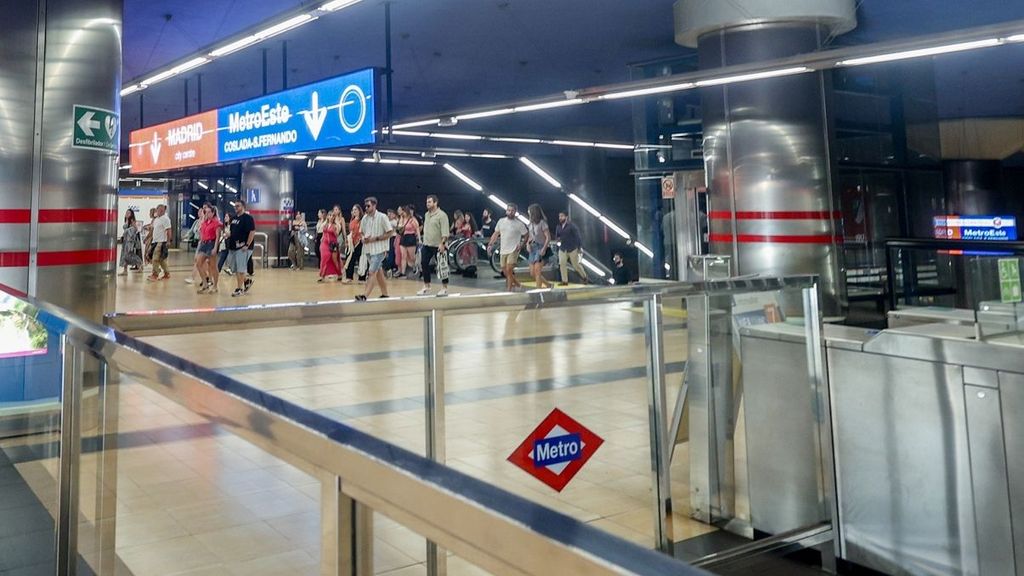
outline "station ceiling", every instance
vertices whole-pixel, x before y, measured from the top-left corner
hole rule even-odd
[[[674,44],[671,0],[391,0],[395,121],[549,95],[566,90],[631,80],[629,64],[692,55],[693,51]],[[197,74],[202,74],[202,107],[206,109],[257,96],[263,93],[263,49],[267,49],[267,90],[281,90],[286,75],[290,87],[360,68],[385,65],[384,7],[380,0],[365,1],[145,90],[144,123],[148,125],[183,116],[198,110]],[[123,76],[126,82],[290,10],[317,3],[292,0],[125,0]],[[857,29],[834,40],[837,45],[860,44],[1024,19],[1024,2],[1017,0],[859,0]],[[979,52],[944,57],[936,72],[941,117],[1024,116],[1024,46],[998,48],[998,57]],[[506,133],[632,141],[629,101],[591,105],[475,124],[466,131],[501,130]],[[140,127],[139,95],[128,95],[122,105],[124,132]],[[287,71],[284,64],[282,41],[287,41]]]

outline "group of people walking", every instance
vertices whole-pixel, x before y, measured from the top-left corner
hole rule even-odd
[[[435,274],[442,285],[436,296],[448,295],[448,242],[455,238],[483,237],[489,255],[497,247],[507,291],[523,289],[514,272],[521,254],[525,250],[530,273],[538,288],[549,288],[553,285],[544,277],[543,267],[556,243],[560,246],[558,253],[561,286],[568,286],[568,267],[570,263],[585,284],[589,280],[581,262],[581,235],[566,211],[559,212],[559,221],[553,232],[540,205],[530,204],[525,220],[514,203],[507,205],[504,217],[496,220],[490,209],[484,209],[479,228],[471,212],[455,211],[453,220],[440,206],[437,195],[428,195],[425,202],[426,211],[419,217],[413,204],[381,212],[376,197],[367,197],[362,204],[353,205],[347,220],[338,205],[318,212],[314,247],[319,259],[318,282],[336,281],[350,283],[356,278],[365,283],[363,293],[356,298],[365,301],[378,286],[381,298],[390,297],[386,278],[418,277],[423,283],[417,295],[430,295]],[[193,232],[199,237],[192,277],[198,279],[197,293],[218,293],[221,270],[226,269],[235,276],[236,286],[231,296],[242,296],[253,286],[252,253],[256,225],[243,200],[233,201],[234,214],[225,214],[222,220],[213,205],[206,203],[201,207]],[[169,279],[166,260],[172,232],[165,204],[151,210],[149,223],[140,227],[133,210],[125,212],[120,263],[123,276],[131,269],[142,271],[146,264],[153,266],[148,281]],[[301,211],[290,223],[288,256],[293,270],[303,270],[308,243],[308,227]],[[476,259],[476,243],[466,243],[467,259]]]

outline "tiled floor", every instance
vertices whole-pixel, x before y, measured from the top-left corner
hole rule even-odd
[[[581,308],[518,312],[499,311],[446,318],[446,448],[448,465],[642,545],[653,546],[643,324],[643,315],[623,304]],[[125,380],[120,385],[117,496],[117,555],[132,574],[315,574],[320,571],[319,481],[247,443],[139,383]],[[416,452],[424,452],[422,324],[414,319],[151,337],[151,343]],[[217,295],[197,295],[182,280],[188,273],[180,258],[172,280],[147,284],[139,274],[118,278],[118,310],[157,309],[352,298],[359,285],[317,284],[314,271],[260,270],[252,293],[232,299],[226,289]],[[604,438],[604,444],[563,493],[552,491],[505,460],[528,433],[556,406]],[[378,574],[425,574],[424,539],[378,515],[375,527],[375,569]],[[687,517],[688,494],[685,445],[680,447],[673,465],[675,539],[702,534],[712,529]],[[670,406],[679,387],[686,340],[681,318],[667,318],[666,356],[669,363]],[[38,494],[53,494],[54,461],[34,459],[17,465]],[[87,540],[96,514],[85,495],[96,494],[95,457],[83,459],[83,538]],[[483,571],[454,556],[449,561],[449,574],[479,574]],[[411,295],[420,283],[397,279],[392,285],[392,295]],[[479,291],[488,281],[453,289],[453,293]]]

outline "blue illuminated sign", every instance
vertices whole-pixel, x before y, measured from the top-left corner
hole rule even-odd
[[[375,139],[375,119],[374,107],[375,85],[373,69],[369,69],[296,88],[218,109],[218,160],[223,162],[372,143]]]
[[[1015,217],[1009,216],[974,215],[970,216],[949,215],[934,217],[934,224],[935,237],[942,239],[969,240],[1012,241],[1017,240],[1017,230]]]

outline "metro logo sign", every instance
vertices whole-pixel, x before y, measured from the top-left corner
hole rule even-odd
[[[983,215],[961,216],[959,214],[933,217],[934,237],[941,239],[964,240],[981,240],[1012,241],[1017,240],[1017,231],[1016,220],[1013,216]]]
[[[132,173],[142,173],[171,170],[183,167],[217,163],[217,114],[215,110],[132,132],[130,138],[130,161]]]
[[[195,166],[366,144],[375,142],[375,93],[376,77],[372,68],[202,113],[164,124],[133,131],[130,138],[131,174],[137,174],[171,170]]]
[[[556,408],[552,411],[508,458],[509,461],[560,493],[603,443],[601,438]]]

